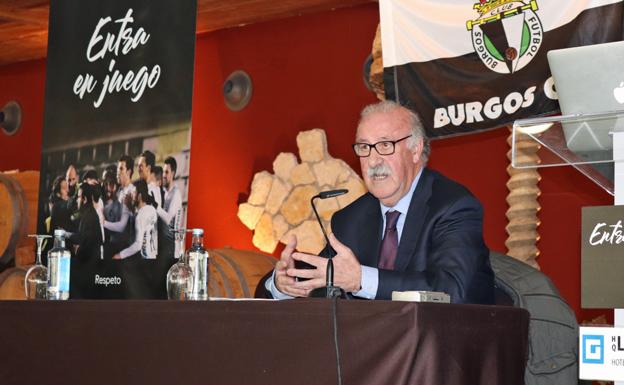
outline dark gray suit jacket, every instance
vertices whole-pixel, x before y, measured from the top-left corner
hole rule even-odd
[[[489,304],[494,302],[494,291],[493,274],[489,262],[489,251],[483,242],[482,229],[483,212],[480,203],[466,188],[434,171],[424,168],[412,198],[403,229],[394,270],[379,270],[379,283],[376,299],[390,299],[393,290],[402,291],[415,290],[440,291],[449,294],[452,302]],[[336,237],[353,251],[362,265],[377,267],[383,229],[379,201],[368,192],[348,206],[335,213],[332,218],[332,230]]]

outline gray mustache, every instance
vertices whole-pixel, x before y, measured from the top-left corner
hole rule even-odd
[[[392,173],[389,167],[383,163],[376,166],[368,168],[367,173],[369,178],[372,178],[380,176],[388,176]]]

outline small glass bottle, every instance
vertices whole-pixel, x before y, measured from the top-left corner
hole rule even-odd
[[[69,299],[70,289],[70,264],[71,256],[69,251],[65,247],[65,230],[59,229],[54,230],[54,247],[48,253],[48,266],[47,289],[47,296],[49,300],[65,300]]]
[[[208,300],[208,272],[209,254],[203,247],[203,229],[192,229],[192,247],[186,252],[188,264],[193,272],[193,289],[190,298],[192,300]]]
[[[168,299],[173,300],[186,300],[190,299],[193,288],[193,272],[188,263],[184,251],[184,242],[186,230],[182,229],[183,230],[174,230],[175,242],[175,250],[180,253],[175,257],[178,258],[178,262],[171,266],[167,274],[167,279],[166,283]]]

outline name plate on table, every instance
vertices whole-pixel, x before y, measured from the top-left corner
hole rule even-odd
[[[579,327],[579,378],[587,380],[624,381],[624,328],[598,327]]]
[[[621,276],[624,271],[624,206],[596,206],[594,207],[583,207],[582,212],[581,270],[581,303],[583,308],[624,308],[624,281]]]
[[[447,294],[442,292],[422,291],[392,291],[392,300],[395,301],[422,302],[429,302],[450,303],[450,296]]]

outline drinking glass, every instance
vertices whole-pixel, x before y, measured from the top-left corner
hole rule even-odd
[[[47,281],[48,269],[41,263],[41,257],[43,241],[47,238],[52,238],[50,235],[30,234],[29,237],[36,238],[37,245],[36,258],[36,263],[27,272],[25,276],[25,282],[24,280],[26,298],[30,300],[43,299],[47,299]]]
[[[168,299],[175,300],[189,300],[193,286],[193,273],[186,259],[184,247],[185,245],[185,229],[173,230],[175,236],[176,248],[175,248],[178,252],[178,262],[173,265],[169,270],[167,276],[167,291]]]

